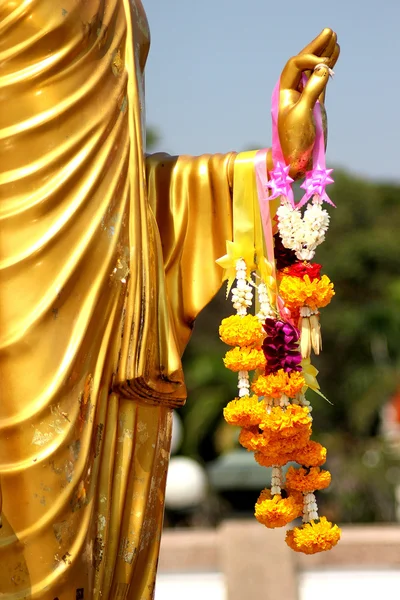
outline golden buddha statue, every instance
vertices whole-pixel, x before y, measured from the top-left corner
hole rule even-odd
[[[180,359],[197,315],[221,286],[221,271],[214,261],[225,253],[225,240],[231,238],[231,195],[235,154],[196,157],[144,156],[143,75],[149,47],[148,23],[140,0],[0,0],[0,249],[0,486],[2,493],[0,541],[0,598],[56,600],[147,600],[152,599],[163,516],[164,492],[171,434],[171,408],[182,405],[186,395]],[[294,178],[307,168],[314,142],[313,105],[324,93],[329,71],[319,64],[333,67],[339,53],[335,34],[328,28],[285,66],[281,81],[279,128],[282,147]],[[309,71],[309,81],[303,90],[300,81],[302,71]]]

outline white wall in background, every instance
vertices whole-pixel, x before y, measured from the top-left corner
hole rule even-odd
[[[299,583],[300,587],[300,600],[314,600],[319,596],[325,600],[355,600],[359,599],[366,600],[379,600],[385,598],[398,598],[400,594],[400,571],[388,570],[356,570],[352,569],[347,571],[342,570],[320,570],[312,572],[306,572],[301,575]]]
[[[400,595],[400,571],[388,570],[342,570],[321,570],[303,573],[299,579],[299,594],[300,600],[314,600],[319,597],[325,600],[379,600],[383,598],[392,598],[396,600]],[[155,600],[228,600],[224,583],[223,575],[219,573],[164,574],[160,573],[157,578],[157,582]]]
[[[167,574],[160,573],[157,578],[155,600],[227,600],[224,582],[223,575],[219,573]]]

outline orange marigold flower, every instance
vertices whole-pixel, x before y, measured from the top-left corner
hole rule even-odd
[[[245,316],[233,315],[222,320],[219,329],[219,334],[222,341],[228,345],[233,346],[238,346],[242,347],[247,346],[260,345],[265,335],[259,320],[256,316],[250,314]]]
[[[287,532],[285,540],[289,547],[298,552],[309,554],[314,554],[318,552],[329,550],[337,544],[340,539],[341,531],[339,527],[329,522],[325,517],[321,517],[319,522],[312,521],[306,524],[301,527],[297,527]]]
[[[265,412],[265,402],[259,402],[257,396],[243,396],[245,397],[233,399],[225,408],[223,412],[226,422],[231,425],[246,427],[257,426],[261,421]]]
[[[331,476],[330,472],[326,470],[322,470],[318,467],[311,467],[310,469],[302,468],[297,469],[293,467],[289,467],[286,476],[286,485],[287,489],[294,490],[301,492],[312,492],[316,490],[321,490],[327,488],[330,484],[331,480]]]
[[[275,398],[280,398],[283,394],[290,398],[294,398],[301,390],[305,384],[305,379],[301,373],[297,372],[286,373],[283,369],[279,369],[279,370],[268,375],[261,375],[252,385],[252,389],[258,396],[269,396]]]
[[[304,306],[307,306],[314,310],[328,305],[335,293],[333,284],[325,274],[319,279],[316,278],[311,281],[309,276],[305,274],[304,278],[289,276],[283,276],[279,289],[279,293],[288,309],[292,311]]]
[[[263,431],[264,436],[268,437],[269,443],[268,449],[276,453],[281,452],[287,454],[292,453],[305,446],[310,439],[311,431],[311,422],[310,425],[301,429],[293,435],[288,437],[283,437],[280,432],[268,432],[268,430]]]
[[[308,408],[304,406],[294,405],[291,404],[285,408],[278,406],[272,408],[270,412],[265,412],[264,417],[260,425],[260,429],[274,433],[279,433],[281,437],[290,437],[305,430],[310,431],[312,422]]]
[[[294,452],[293,456],[293,460],[299,464],[307,467],[318,466],[323,465],[326,461],[326,457],[327,451],[322,445],[317,442],[310,440],[306,445],[300,448]]]
[[[227,352],[224,359],[223,359],[225,367],[235,372],[238,372],[242,370],[247,371],[251,371],[264,368],[266,363],[263,351],[259,349],[248,347],[238,348],[240,347],[235,347]]]
[[[261,433],[259,431],[258,427],[247,427],[242,429],[239,435],[239,443],[245,448],[250,451],[254,451],[263,450],[267,449],[269,442],[268,438]]]
[[[290,462],[295,462],[296,453],[309,442],[310,430],[304,430],[304,431],[292,437],[285,438],[272,436],[268,438],[263,435],[264,441],[259,440],[259,443],[254,445],[251,449],[255,450],[255,446],[257,446],[257,450],[255,454],[255,459],[260,465],[265,467],[278,466],[282,466]]]
[[[286,498],[282,498],[281,495],[274,495],[272,498],[270,490],[264,489],[260,495],[255,506],[255,517],[259,522],[269,528],[283,527],[301,515],[303,507],[302,498],[302,494],[291,494]]]
[[[292,460],[292,454],[287,454],[280,452],[281,453],[268,452],[264,449],[261,451],[256,451],[254,455],[256,462],[260,465],[264,467],[283,466]]]
[[[254,410],[262,412],[262,417],[258,424],[253,421],[254,425],[245,425],[241,431],[239,437],[240,444],[248,450],[264,454],[267,458],[256,458],[257,462],[265,466],[285,464],[289,461],[294,460],[298,452],[309,443],[311,432],[311,421],[307,407],[301,407],[297,405],[290,405],[285,409],[274,406],[268,414],[265,409],[265,403],[258,402],[259,406],[254,405]],[[270,464],[266,464],[267,459]]]

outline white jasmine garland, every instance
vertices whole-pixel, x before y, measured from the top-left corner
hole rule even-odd
[[[243,316],[247,315],[248,308],[252,306],[253,292],[252,287],[247,280],[247,272],[246,263],[243,259],[239,259],[236,263],[236,287],[232,289],[232,299],[233,307],[236,311],[238,315]],[[248,371],[242,370],[238,372],[238,396],[241,398],[249,395],[250,385],[249,375]]]
[[[271,485],[271,494],[274,495],[278,494],[279,495],[281,494],[282,482],[282,468],[278,466],[273,466],[272,468]]]
[[[262,322],[264,322],[266,318],[275,318],[275,314],[271,306],[268,293],[266,283],[260,283],[257,288],[259,305],[260,307],[259,311],[256,316]]]
[[[308,522],[312,520],[316,520],[319,518],[318,513],[318,509],[315,496],[313,492],[309,492],[304,494],[303,520],[303,522]]]
[[[250,385],[249,376],[247,371],[240,371],[238,375],[238,396],[241,397],[247,396],[249,395],[249,391]]]
[[[236,263],[236,287],[232,289],[232,298],[233,307],[239,316],[245,316],[249,307],[252,305],[253,294],[252,287],[247,280],[247,273],[246,264],[243,259],[239,259]]]
[[[290,405],[289,399],[284,393],[279,400],[279,405],[283,408],[284,408]]]
[[[317,197],[314,197],[313,203],[308,204],[302,217],[300,210],[296,210],[288,203],[284,203],[277,209],[278,223],[278,228],[284,247],[293,250],[299,260],[312,260],[315,254],[315,250],[325,239],[325,234],[328,229],[330,218],[328,212],[323,208],[321,203]]]

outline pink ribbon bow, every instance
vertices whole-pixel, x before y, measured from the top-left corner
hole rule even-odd
[[[331,205],[335,206],[329,197],[326,192],[326,186],[334,182],[333,178],[330,176],[334,169],[326,169],[325,146],[322,117],[321,103],[317,101],[313,110],[316,131],[315,138],[315,142],[313,150],[313,170],[306,172],[305,180],[300,187],[305,190],[305,194],[297,206],[299,208],[305,205],[312,197],[316,197],[321,203],[325,201]],[[303,86],[307,81],[305,75],[303,75]]]

